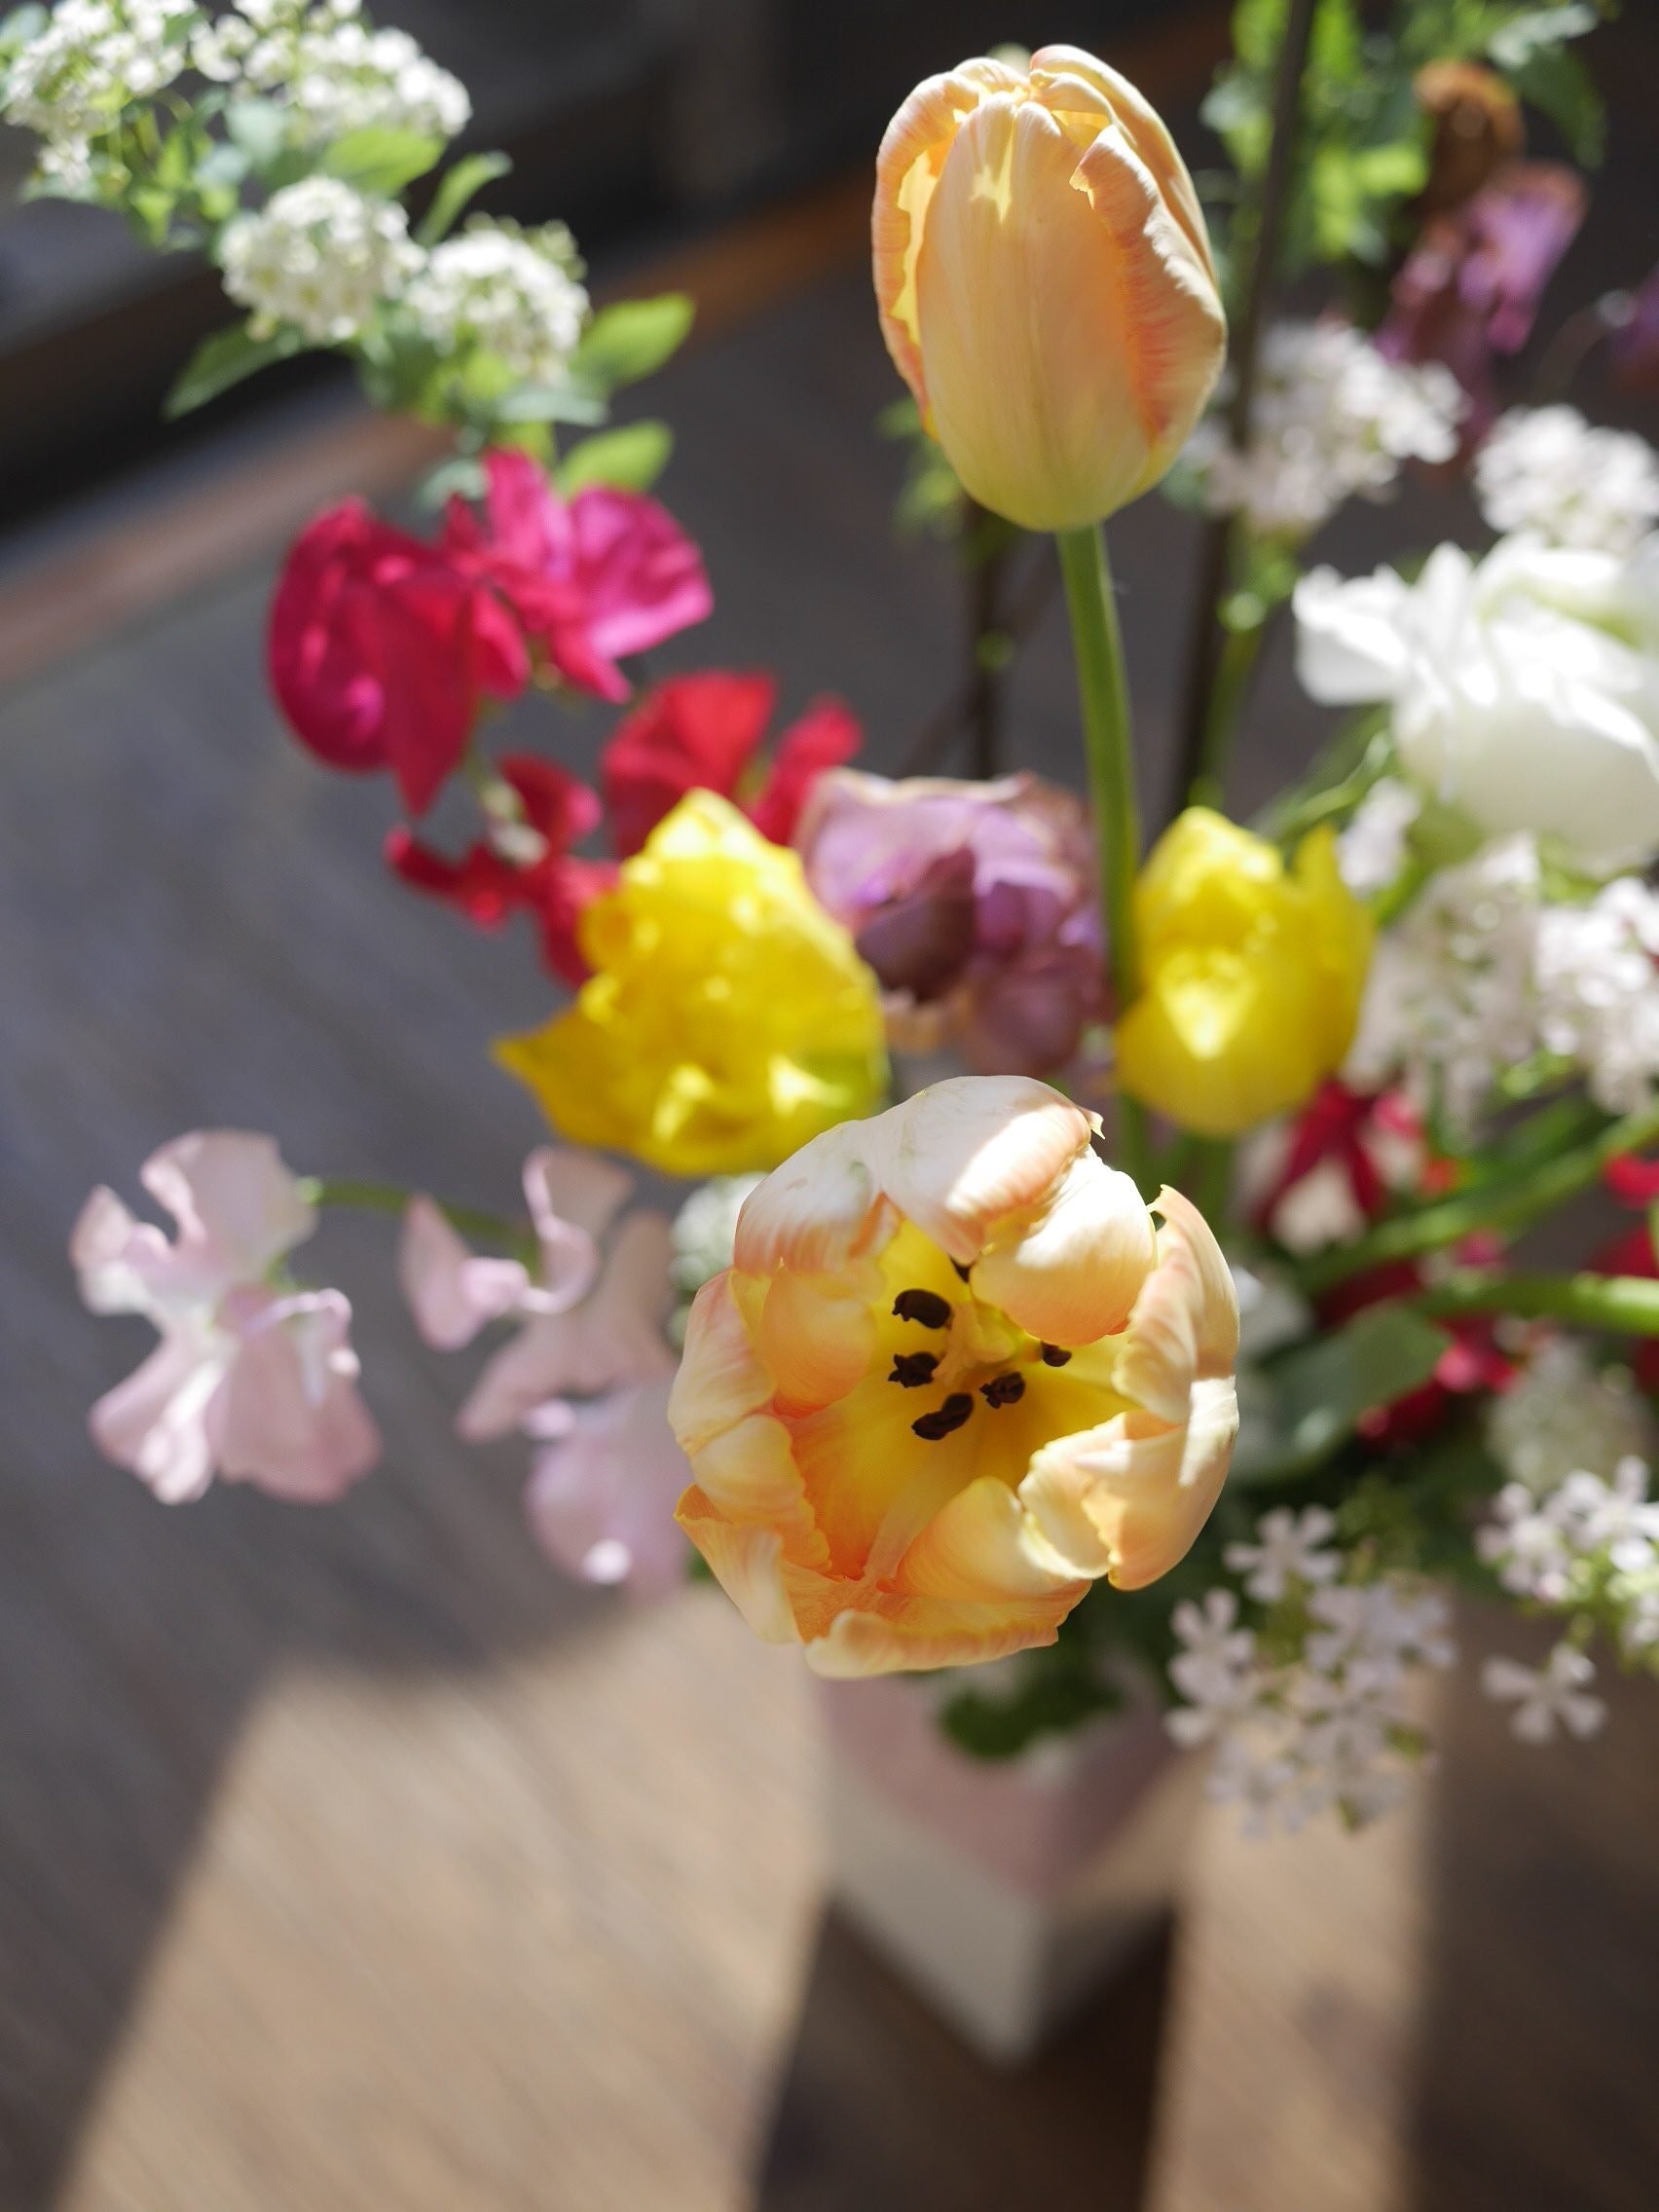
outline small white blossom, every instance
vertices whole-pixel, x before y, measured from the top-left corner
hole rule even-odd
[[[745,1200],[763,1179],[760,1175],[737,1175],[712,1178],[690,1193],[673,1221],[670,1277],[681,1296],[690,1297],[705,1283],[731,1266],[738,1218]]]
[[[1496,423],[1475,458],[1474,485],[1483,515],[1496,534],[1531,530],[1559,546],[1626,553],[1659,523],[1659,458],[1644,439],[1631,432],[1593,426],[1571,406],[1511,410]]]
[[[1199,473],[1211,512],[1242,511],[1257,534],[1300,539],[1310,535],[1351,495],[1382,498],[1393,488],[1405,459],[1441,462],[1453,459],[1466,400],[1453,376],[1437,364],[1411,366],[1389,362],[1364,335],[1345,323],[1329,321],[1278,323],[1265,334],[1248,451],[1235,452],[1217,416],[1200,424],[1187,447],[1187,460]]]
[[[1229,1570],[1245,1575],[1244,1592],[1261,1603],[1275,1603],[1285,1597],[1294,1584],[1320,1585],[1332,1581],[1342,1567],[1340,1554],[1325,1548],[1336,1530],[1335,1517],[1323,1507],[1311,1506],[1298,1513],[1287,1507],[1274,1508],[1258,1521],[1256,1544],[1233,1542],[1223,1553]]]
[[[429,58],[407,32],[396,28],[375,29],[362,20],[354,0],[239,0],[238,6],[199,32],[191,47],[195,65],[207,77],[279,99],[288,108],[297,143],[325,144],[361,129],[381,128],[447,141],[461,132],[470,119],[471,103],[463,84]]]
[[[394,203],[371,200],[340,180],[318,174],[279,190],[261,211],[238,216],[221,235],[220,253],[227,294],[252,311],[256,337],[288,322],[318,344],[343,344],[359,334],[383,302],[396,297],[421,261],[420,251],[408,239],[405,211]]]
[[[518,379],[547,383],[562,374],[581,336],[588,310],[588,294],[571,272],[571,244],[562,225],[528,233],[506,223],[480,221],[432,249],[424,271],[410,287],[405,305],[420,330],[441,352],[452,353],[476,346],[498,356]]]
[[[1487,1417],[1487,1444],[1507,1477],[1536,1500],[1556,1490],[1576,1470],[1611,1478],[1624,1459],[1650,1457],[1659,1441],[1647,1403],[1625,1368],[1595,1368],[1577,1339],[1555,1335],[1535,1351],[1510,1388],[1493,1398]]]
[[[1476,1546],[1479,1556],[1494,1568],[1503,1587],[1515,1595],[1549,1604],[1563,1604],[1569,1594],[1574,1554],[1561,1517],[1540,1507],[1535,1493],[1518,1482],[1504,1486],[1493,1501],[1493,1521],[1477,1531]]]
[[[1487,1695],[1496,1701],[1516,1703],[1510,1728],[1517,1738],[1532,1744],[1550,1743],[1561,1730],[1580,1740],[1597,1734],[1606,1718],[1606,1704],[1588,1689],[1597,1677],[1593,1662],[1573,1644],[1558,1643],[1542,1669],[1531,1668],[1505,1657],[1489,1657],[1482,1670],[1482,1684]]]
[[[1637,878],[1625,876],[1605,886],[1587,906],[1552,905],[1539,912],[1534,962],[1539,1039],[1546,1050],[1582,1065],[1592,1098],[1607,1112],[1620,1115],[1641,1109],[1651,1098],[1659,1068],[1659,896]]]
[[[1409,832],[1421,810],[1421,795],[1405,783],[1385,777],[1373,785],[1337,839],[1337,858],[1343,880],[1355,897],[1368,900],[1389,889],[1399,877],[1407,857]]]
[[[19,47],[0,76],[0,116],[45,140],[40,169],[57,183],[69,184],[90,174],[88,143],[111,128],[129,103],[152,98],[172,83],[189,65],[188,29],[199,17],[193,0],[60,0],[36,37]]]

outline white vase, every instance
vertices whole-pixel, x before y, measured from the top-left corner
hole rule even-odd
[[[1172,1747],[1150,1698],[1134,1698],[1123,1711],[1011,1760],[985,1761],[963,1752],[938,1728],[938,1694],[911,1677],[822,1683],[830,1887],[845,1916],[892,1968],[983,2057],[1007,2065],[1026,2059],[1164,1925],[1177,1900],[1202,1784],[1200,1763]]]

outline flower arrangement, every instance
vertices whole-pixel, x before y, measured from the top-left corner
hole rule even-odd
[[[1601,113],[1577,50],[1593,8],[1419,4],[1365,39],[1349,0],[1244,0],[1207,112],[1232,164],[1209,216],[1161,118],[1107,64],[1065,45],[971,61],[919,87],[891,123],[874,168],[875,301],[916,441],[906,506],[957,540],[984,632],[968,692],[981,778],[870,773],[850,710],[820,699],[766,744],[777,699],[766,675],[709,668],[638,692],[632,662],[713,609],[701,554],[650,493],[672,444],[663,424],[602,427],[609,392],[665,361],[690,322],[679,298],[591,307],[569,233],[462,214],[501,162],[443,154],[469,116],[464,88],[348,0],[57,0],[0,30],[0,107],[41,139],[37,186],[119,211],[158,247],[204,250],[241,314],[183,373],[178,410],[307,347],[343,352],[371,401],[447,426],[456,450],[424,490],[440,519],[417,535],[347,500],[301,534],[270,610],[271,687],[298,742],[336,772],[385,775],[402,813],[384,854],[398,878],[483,929],[525,915],[558,1004],[495,1056],[540,1103],[557,1141],[525,1163],[523,1218],[284,1166],[270,1136],[207,1130],[178,1138],[139,1170],[173,1237],[94,1192],[71,1241],[88,1306],[147,1315],[159,1347],[92,1412],[97,1445],[169,1500],[235,1479],[294,1498],[335,1497],[376,1458],[342,1295],[287,1272],[322,1205],[371,1205],[401,1217],[398,1267],[416,1328],[438,1350],[508,1331],[457,1418],[461,1436],[531,1439],[530,1518],[554,1560],[587,1578],[660,1592],[701,1560],[754,1629],[830,1676],[940,1670],[940,1721],[965,1747],[1004,1753],[1111,1710],[1131,1662],[1164,1688],[1177,1741],[1216,1746],[1210,1788],[1262,1826],[1382,1812],[1429,1749],[1413,1679],[1454,1662],[1447,1590],[1457,1583],[1560,1624],[1545,1666],[1493,1661],[1486,1684],[1530,1742],[1599,1725],[1598,1667],[1659,1668],[1659,1501],[1650,1500],[1659,1307],[1650,1151],[1659,1132],[1659,459],[1632,433],[1590,426],[1563,389],[1598,352],[1625,389],[1659,382],[1659,280],[1601,303],[1549,349],[1542,404],[1507,403],[1511,367],[1585,208]],[[1103,523],[1158,485],[1204,517],[1179,814],[1147,841]],[[994,674],[1020,642],[1002,585],[1016,564],[1064,590],[1076,654],[1088,800],[995,758]],[[1344,718],[1306,776],[1246,826],[1224,803],[1263,640],[1288,621],[1304,688]],[[1417,548],[1366,578],[1309,564],[1317,532],[1347,498],[1385,499],[1407,467],[1469,479],[1492,542]],[[595,790],[541,746],[493,750],[497,705],[530,697],[614,707]],[[1642,1218],[1565,1273],[1532,1265],[1526,1235],[1603,1185]],[[696,1185],[674,1214],[640,1205],[612,1154]],[[418,826],[444,793],[475,809],[471,842],[446,850]],[[1284,278],[1323,279],[1340,310],[1270,322]],[[1529,109],[1565,134],[1577,166],[1524,159]]]

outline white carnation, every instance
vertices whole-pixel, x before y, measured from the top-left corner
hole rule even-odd
[[[1247,451],[1234,451],[1219,416],[1201,424],[1187,447],[1187,460],[1201,475],[1207,504],[1216,512],[1242,512],[1257,534],[1302,538],[1311,534],[1351,495],[1381,499],[1392,490],[1405,459],[1445,462],[1457,451],[1457,424],[1467,404],[1455,379],[1440,365],[1408,366],[1391,362],[1361,333],[1341,321],[1280,322],[1265,334]]]
[[[1631,432],[1593,426],[1570,405],[1512,410],[1499,420],[1475,457],[1474,484],[1484,517],[1496,533],[1530,531],[1561,546],[1627,553],[1659,522],[1659,458],[1644,439]]]
[[[570,271],[571,241],[560,225],[530,234],[508,224],[480,221],[435,247],[407,295],[406,308],[424,336],[443,353],[457,352],[475,346],[498,356],[518,379],[534,382],[550,382],[562,374],[580,338],[588,310],[588,294]]]
[[[358,336],[383,302],[396,297],[421,262],[421,254],[408,238],[406,214],[398,204],[369,199],[340,180],[316,175],[280,190],[262,210],[237,217],[222,234],[219,250],[227,294],[252,312],[256,336],[283,324],[294,325],[315,344],[340,344]]]

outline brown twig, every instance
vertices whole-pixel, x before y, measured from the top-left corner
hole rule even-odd
[[[897,768],[900,776],[921,775],[935,769],[971,719],[979,694],[979,669],[977,664],[967,681],[958,686],[917,734]],[[1059,574],[1051,540],[1039,540],[1033,563],[1017,594],[1009,601],[999,629],[1014,652],[1029,638],[1055,595]]]

